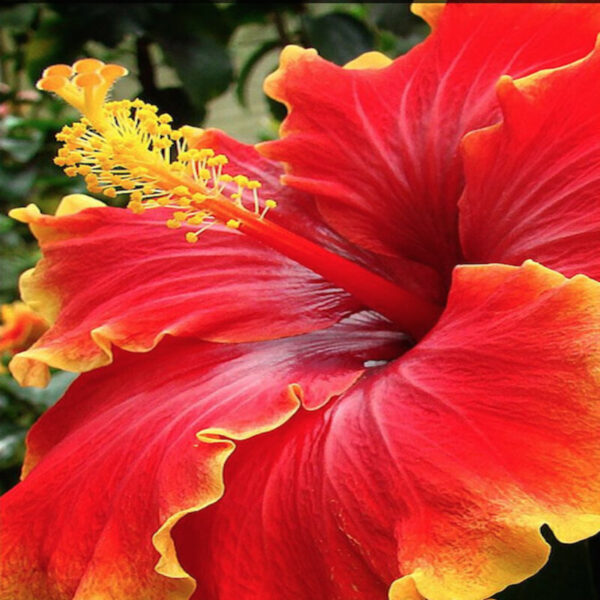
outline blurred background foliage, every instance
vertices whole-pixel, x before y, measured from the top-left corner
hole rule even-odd
[[[264,77],[276,68],[280,49],[290,43],[314,47],[326,58],[342,65],[364,51],[379,49],[395,57],[426,36],[427,26],[411,14],[406,4],[331,4],[234,2],[226,3],[3,3],[0,7],[0,184],[2,209],[0,213],[0,305],[18,299],[17,277],[38,260],[38,247],[27,228],[6,216],[11,208],[34,202],[46,213],[53,213],[59,200],[68,193],[87,193],[81,178],[69,178],[52,162],[58,147],[53,135],[79,115],[60,99],[37,91],[34,84],[46,67],[56,63],[71,63],[84,56],[125,65],[132,74],[116,86],[114,98],[139,97],[173,116],[176,124],[223,128],[236,138],[250,143],[276,136],[284,106],[268,101],[261,88]],[[57,372],[47,390],[20,388],[8,373],[0,374],[0,493],[17,483],[24,447],[24,435],[36,418],[58,398],[73,377]],[[4,353],[3,364],[8,363],[9,353]]]
[[[17,281],[20,273],[33,266],[39,257],[37,245],[26,227],[5,216],[11,208],[34,202],[46,213],[53,213],[62,195],[86,192],[81,178],[68,178],[52,161],[58,148],[53,134],[78,116],[59,99],[36,91],[35,84],[44,68],[54,63],[71,63],[84,56],[125,65],[132,75],[116,87],[114,98],[139,97],[173,116],[176,123],[225,129],[230,135],[249,143],[275,137],[286,108],[262,94],[262,80],[277,67],[279,51],[289,43],[316,48],[322,57],[341,65],[367,50],[380,50],[392,58],[403,54],[427,35],[429,28],[402,3],[205,2],[201,3],[3,3],[0,7],[0,255],[0,305],[18,299]],[[558,544],[545,532],[555,549],[548,566],[537,576],[496,596],[497,600],[565,600],[600,600],[599,539],[568,546]],[[0,371],[0,494],[18,482],[26,432],[33,422],[58,399],[75,376],[57,371],[47,389],[22,388],[5,372]],[[5,366],[11,356],[5,351],[1,360]]]

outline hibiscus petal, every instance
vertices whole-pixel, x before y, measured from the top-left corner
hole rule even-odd
[[[423,9],[436,27],[426,41],[384,69],[348,70],[324,61],[313,51],[290,46],[282,52],[280,69],[265,82],[268,95],[285,103],[290,111],[281,128],[282,140],[261,144],[258,151],[287,164],[288,173],[283,180],[290,185],[326,197],[317,203],[328,223],[349,239],[371,250],[392,256],[398,255],[433,266],[449,280],[451,269],[462,258],[457,233],[457,203],[464,185],[458,143],[467,131],[495,123],[500,115],[493,85],[503,73],[517,78],[541,69],[560,66],[589,53],[600,25],[600,7],[592,4],[449,4],[442,11]]]
[[[269,220],[346,258],[392,281],[397,282],[405,289],[423,297],[432,299],[440,304],[444,302],[446,292],[438,275],[433,269],[402,257],[383,257],[354,244],[327,225],[318,210],[315,196],[281,184],[280,181],[284,173],[282,164],[259,155],[254,146],[243,144],[216,129],[203,130],[194,141],[198,147],[209,147],[229,157],[232,172],[246,173],[249,177],[261,181],[262,185],[260,192],[262,198],[276,198],[279,207],[269,213]],[[379,53],[369,52],[358,57],[355,65],[349,64],[345,68],[374,68],[388,59]]]
[[[202,234],[198,244],[190,245],[178,233],[164,227],[166,217],[162,209],[138,215],[119,208],[94,207],[73,213],[71,197],[55,217],[43,215],[33,206],[18,211],[16,216],[30,224],[40,243],[44,256],[35,269],[25,273],[21,281],[22,297],[54,325],[34,346],[13,359],[10,370],[23,385],[44,385],[48,377],[47,365],[74,371],[86,371],[111,362],[112,344],[130,351],[150,350],[165,334],[193,336],[219,341],[250,341],[299,334],[331,325],[358,307],[356,301],[309,270],[236,232],[218,226]]]
[[[447,310],[430,334],[406,355],[363,380],[322,410],[309,413],[301,410],[278,430],[242,443],[225,468],[225,494],[219,502],[180,521],[174,533],[182,564],[198,578],[197,598],[234,598],[359,600],[385,598],[389,587],[392,599],[479,600],[536,572],[545,562],[549,550],[538,529],[547,522],[561,541],[574,542],[600,530],[599,434],[600,430],[600,284],[581,276],[570,279],[530,262],[521,268],[496,265],[457,268]]]
[[[196,340],[167,337],[149,354],[131,354],[117,350],[113,365],[79,377],[62,400],[35,425],[28,439],[27,478],[1,500],[0,567],[4,598],[58,600],[150,599],[187,598],[193,590],[193,583],[178,563],[170,535],[171,529],[183,515],[216,501],[223,493],[222,466],[236,445],[230,440],[241,440],[278,427],[296,411],[301,401],[314,410],[351,385],[363,373],[365,360],[386,360],[402,351],[403,338],[379,318],[364,312],[326,330],[283,340],[242,344],[215,344]]]
[[[600,119],[597,102],[600,91],[600,50],[598,46],[587,58],[562,68],[543,72],[515,81],[507,77],[501,79],[497,89],[504,116],[503,123],[467,135],[463,144],[467,185],[460,204],[461,235],[465,254],[469,261],[519,264],[528,256],[568,276],[581,273],[600,280],[600,136]]]

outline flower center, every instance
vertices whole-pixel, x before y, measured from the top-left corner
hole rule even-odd
[[[170,114],[158,114],[158,108],[138,99],[106,102],[108,91],[117,79],[127,74],[127,70],[117,65],[105,64],[95,59],[83,59],[71,66],[55,65],[46,69],[37,84],[38,89],[54,92],[82,113],[83,119],[65,128],[56,136],[64,144],[54,161],[70,176],[83,175],[90,192],[101,193],[113,198],[121,194],[129,195],[129,208],[136,214],[155,208],[169,208],[173,212],[166,224],[172,229],[184,228],[187,242],[196,243],[203,231],[219,223],[248,235],[305,266],[351,294],[368,307],[384,315],[417,339],[423,336],[437,320],[442,308],[415,295],[357,264],[265,219],[269,210],[276,207],[276,200],[259,198],[260,183],[243,175],[223,172],[228,159],[209,148],[191,148],[197,129],[190,127],[172,128]]]

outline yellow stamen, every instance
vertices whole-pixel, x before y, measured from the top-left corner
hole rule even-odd
[[[158,113],[157,107],[137,99],[107,102],[106,97],[111,86],[119,78],[127,74],[127,70],[118,65],[106,64],[96,59],[82,59],[72,65],[55,65],[46,69],[37,85],[41,89],[56,93],[82,113],[82,120],[64,128],[56,137],[64,144],[55,161],[69,176],[83,175],[89,191],[113,198],[122,193],[129,193],[131,210],[139,214],[147,209],[166,207],[174,211],[167,222],[167,227],[174,228],[202,225],[202,229],[185,238],[189,240],[217,222],[236,229],[243,225],[245,215],[261,220],[273,205],[261,202],[257,194],[261,184],[242,174],[222,173],[223,168],[229,161],[225,155],[216,153],[212,148],[189,148],[189,142],[199,131],[190,127],[172,128],[172,116]],[[244,200],[243,192],[251,189],[252,200]]]
[[[124,192],[130,195],[129,207],[136,213],[155,208],[171,210],[171,216],[165,223],[170,229],[184,228],[188,243],[196,242],[200,234],[217,223],[236,229],[292,259],[354,295],[356,299],[394,321],[403,329],[417,338],[426,333],[442,309],[353,262],[264,218],[268,211],[276,207],[275,200],[260,201],[257,194],[261,184],[242,174],[223,173],[222,169],[228,162],[227,157],[209,148],[189,148],[198,135],[198,129],[186,126],[172,130],[170,115],[159,115],[157,108],[138,99],[131,101],[105,102],[111,84],[128,71],[117,65],[107,65],[95,59],[82,59],[72,66],[56,65],[48,68],[37,83],[37,88],[54,92],[82,113],[81,121],[63,129],[57,137],[63,144],[56,161],[69,174],[82,173],[91,193],[101,192],[112,197]],[[243,199],[249,192],[252,199]]]

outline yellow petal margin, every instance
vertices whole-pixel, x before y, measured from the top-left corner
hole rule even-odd
[[[43,316],[49,324],[54,323],[60,311],[61,306],[60,297],[57,292],[43,284],[43,265],[38,262],[37,266],[24,272],[19,281],[19,286],[22,299],[30,308]],[[50,377],[47,364],[52,364],[52,358],[49,352],[42,349],[36,349],[35,345],[29,349],[15,356],[10,363],[9,367],[13,375],[22,385],[44,387],[48,384]],[[31,204],[25,207],[13,209],[9,212],[9,216],[30,226],[31,231],[40,243],[60,239],[60,234],[51,228],[39,223],[41,212],[37,206]],[[62,217],[76,214],[86,209],[106,206],[103,202],[88,196],[80,194],[73,194],[64,197],[59,204],[56,211],[56,217]]]

